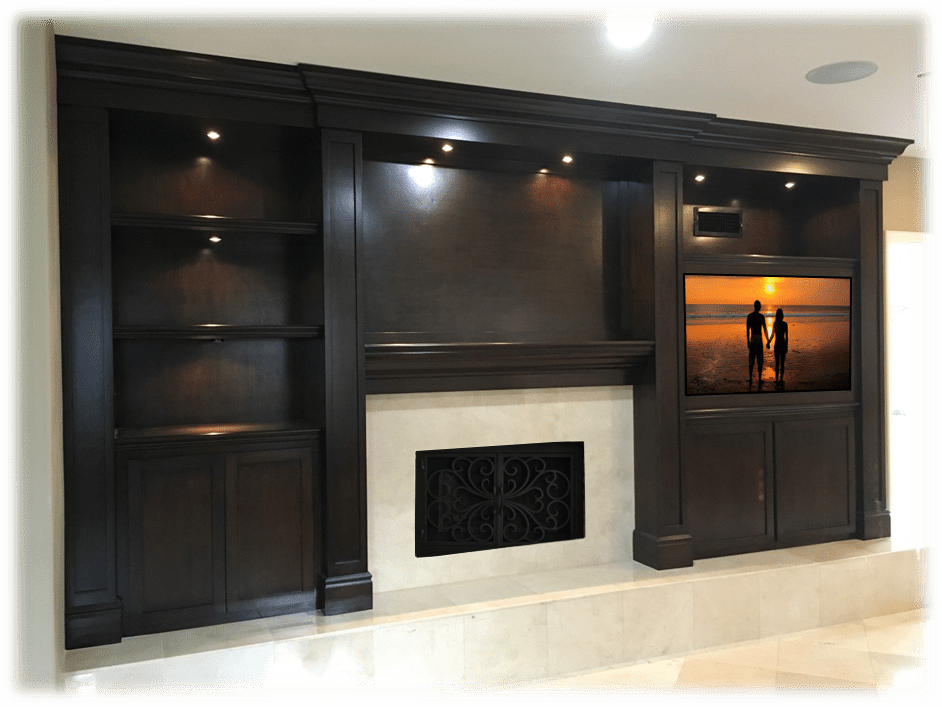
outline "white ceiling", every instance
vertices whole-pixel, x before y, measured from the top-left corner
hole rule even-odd
[[[916,139],[905,155],[927,157],[925,100],[928,78],[918,76],[926,71],[926,21],[916,14],[868,18],[772,17],[735,18],[731,15],[661,15],[649,40],[637,50],[617,50],[607,42],[603,15],[530,15],[429,18],[421,15],[392,17],[363,16],[343,18],[311,15],[276,18],[246,17],[223,20],[182,16],[153,18],[83,15],[54,20],[55,33],[289,64],[308,63],[536,92],[717,114],[721,117]],[[817,85],[804,80],[807,72],[820,65],[849,60],[872,60],[880,68],[873,76],[848,84]]]

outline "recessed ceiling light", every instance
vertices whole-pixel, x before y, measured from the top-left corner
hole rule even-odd
[[[808,81],[817,84],[835,84],[851,82],[863,79],[872,75],[878,70],[878,65],[870,61],[855,60],[822,65],[810,71],[805,75]]]
[[[569,155],[565,155],[562,159],[563,163],[569,164],[573,162],[573,158]]]
[[[795,182],[791,181],[793,182],[788,182],[785,184],[785,188],[790,189],[791,189],[795,186]]]
[[[451,152],[453,149],[452,145],[445,143],[442,147],[442,151],[447,152]]]
[[[640,14],[622,12],[624,13],[613,13],[607,17],[607,36],[610,42],[618,48],[624,49],[636,47],[644,42],[652,32],[654,23],[653,17]]]
[[[430,164],[428,165],[434,164],[434,160],[430,158],[428,158],[424,160],[425,165],[426,164]]]
[[[217,236],[213,236],[209,238],[210,241],[214,243],[217,243],[221,241],[221,238]]]
[[[210,130],[212,131],[207,132],[207,137],[212,140],[216,140],[220,138],[220,134],[214,130]]]
[[[701,174],[697,174],[694,178],[696,182],[701,182],[705,180],[705,175]]]

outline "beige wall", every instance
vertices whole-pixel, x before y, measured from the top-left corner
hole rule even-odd
[[[903,156],[895,160],[888,168],[888,179],[884,186],[884,230],[891,231],[926,232],[925,200],[927,181],[927,160]]]
[[[17,495],[16,506],[17,560],[16,564],[17,612],[16,676],[20,687],[28,690],[54,686],[63,658],[63,519],[61,412],[62,405],[59,342],[58,237],[56,170],[55,95],[53,38],[51,25],[41,22],[21,22],[17,29],[17,125],[18,135],[16,212],[18,301],[16,310],[18,337],[16,412]]]

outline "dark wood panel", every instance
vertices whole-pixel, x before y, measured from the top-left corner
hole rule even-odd
[[[322,432],[308,421],[280,421],[268,423],[243,423],[171,426],[148,428],[119,428],[115,430],[115,444],[121,448],[163,446],[175,442],[189,442],[204,441],[208,443],[223,442],[228,445],[247,440],[265,440],[280,441],[288,438],[301,437],[307,438],[320,436]]]
[[[655,342],[654,356],[634,390],[634,428],[636,439],[645,441],[635,444],[635,482],[636,526],[633,536],[633,558],[658,570],[691,565],[693,559],[691,539],[683,525],[681,456],[678,442],[680,438],[680,326],[678,314],[680,310],[681,275],[678,268],[681,237],[679,230],[682,204],[682,170],[679,164],[657,162],[653,170],[653,230],[646,244],[640,235],[637,254],[640,268],[649,263],[653,277],[644,283],[651,288],[653,307],[648,324],[653,330]]]
[[[244,219],[207,215],[159,215],[122,212],[112,212],[111,217],[112,226],[123,226],[138,229],[149,229],[191,231],[215,234],[240,234],[249,233],[263,237],[269,235],[304,235],[312,238],[320,236],[320,224],[314,223],[252,219]]]
[[[303,235],[260,234],[249,232],[230,233],[115,227],[113,235],[113,273],[114,320],[116,325],[179,326],[213,324],[238,325],[321,325],[323,320],[322,285],[319,243]]]
[[[169,113],[216,116],[223,115],[236,119],[306,126],[312,125],[313,110],[299,73],[292,67],[266,62],[254,61],[57,35],[55,39],[57,72],[57,85],[60,101],[114,108],[120,107]]]
[[[754,551],[771,545],[774,540],[772,487],[773,453],[772,423],[743,422],[734,424],[687,425],[683,452],[685,465],[686,527],[693,539],[696,557],[724,554],[744,548]]]
[[[216,614],[225,612],[225,566],[223,510],[223,458],[219,456],[184,456],[130,460],[127,467],[129,503],[129,583],[130,589],[125,616],[132,633],[178,618]]]
[[[62,105],[59,114],[59,191],[62,353],[62,411],[64,476],[65,564],[66,648],[78,648],[95,641],[116,641],[119,630],[115,573],[115,545],[110,275],[108,121],[105,111]]]
[[[770,405],[767,397],[763,406],[729,406],[693,409],[689,409],[684,413],[688,424],[719,422],[768,422],[794,420],[805,420],[823,418],[848,417],[855,415],[859,409],[859,405],[851,400],[844,402],[811,402],[802,404]],[[714,404],[718,398],[713,398]]]
[[[324,359],[326,448],[321,490],[324,548],[318,582],[318,608],[329,614],[372,608],[372,583],[367,567],[365,408],[365,363],[362,308],[364,289],[359,260],[363,255],[362,144],[360,134],[326,130],[322,134],[324,205],[323,223],[325,290],[325,336]]]
[[[176,216],[191,215],[212,215],[236,218],[312,222],[319,220],[320,204],[320,184],[311,167],[316,163],[317,147],[313,132],[297,128],[269,126],[226,120],[114,111],[112,115],[111,135],[113,195],[112,207],[115,211]],[[220,136],[216,141],[206,137],[209,130],[216,130]]]
[[[366,291],[365,325],[368,331],[497,332],[516,337],[518,332],[548,332],[573,340],[601,340],[621,330],[612,303],[617,303],[621,288],[604,262],[606,234],[617,245],[621,232],[606,228],[606,222],[618,218],[603,181],[536,173],[527,175],[364,161],[363,185],[367,219],[365,236],[368,244],[363,263]]]
[[[638,340],[654,339],[655,333],[655,296],[654,243],[652,236],[654,229],[654,198],[652,184],[649,177],[649,181],[624,183],[621,208],[626,211],[626,242],[622,254],[622,266],[623,270],[621,302],[622,314],[622,326],[631,334],[628,338]]]
[[[220,341],[156,339],[120,339],[115,342],[116,425],[121,428],[146,428],[180,425],[269,422],[312,419],[317,413],[312,409],[313,395],[307,367],[315,356],[312,349],[320,346],[320,341],[300,339],[260,339]]]
[[[775,490],[777,506],[776,534],[780,539],[806,538],[811,542],[826,540],[829,534],[853,532],[855,526],[854,503],[855,496],[854,417],[846,418],[775,422]]]
[[[676,111],[441,82],[301,64],[300,71],[318,107],[318,124],[327,127],[466,140],[504,145],[541,146],[560,144],[592,152],[691,162],[731,162],[733,166],[748,165],[749,169],[787,171],[799,161],[804,171],[837,175],[865,175],[873,179],[886,179],[886,167],[911,141],[727,119],[709,114]]]
[[[66,613],[64,622],[65,634],[65,648],[69,650],[110,644],[121,643],[122,634],[122,609],[120,600],[115,600],[106,604],[95,604],[95,610],[90,611],[74,610]]]
[[[135,325],[116,325],[113,329],[113,338],[118,339],[183,339],[216,341],[229,339],[318,338],[323,336],[323,326],[234,325],[212,324],[202,325],[161,326]]]
[[[685,273],[714,274],[810,276],[853,277],[858,270],[858,261],[854,258],[820,257],[747,254],[728,255],[716,254],[685,254],[682,262]]]
[[[887,505],[887,453],[885,320],[885,254],[882,212],[882,184],[878,182],[862,182],[860,194],[861,244],[860,276],[855,286],[854,296],[860,307],[858,334],[859,366],[856,366],[855,383],[860,392],[861,409],[858,447],[861,481],[856,506],[858,531],[864,540],[890,536],[890,514]]]
[[[262,613],[274,603],[288,603],[310,609],[314,606],[315,549],[314,520],[315,506],[313,468],[310,448],[228,455],[226,465],[227,586],[227,610],[257,609]]]

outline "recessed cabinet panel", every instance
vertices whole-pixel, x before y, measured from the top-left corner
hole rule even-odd
[[[257,607],[263,614],[266,606],[277,601],[303,603],[307,592],[308,603],[313,607],[314,573],[314,489],[310,449],[291,449],[230,455],[227,460],[226,485],[227,559],[227,603],[230,611]]]
[[[120,428],[144,428],[181,425],[268,422],[312,419],[313,382],[306,372],[318,370],[314,365],[321,342],[304,339],[280,339],[276,338],[243,340],[226,338],[220,340],[128,339],[115,341],[116,426]]]
[[[735,424],[691,426],[687,429],[684,453],[686,471],[687,507],[687,526],[700,556],[705,556],[722,545],[745,543],[758,547],[772,541],[771,500],[770,495],[772,460],[772,428],[770,424],[746,424]]]
[[[207,231],[115,226],[112,240],[114,321],[116,326],[179,326],[212,324],[281,326],[318,325],[323,323],[323,314],[319,240],[307,234]]]
[[[687,166],[684,173],[684,201],[682,231],[684,255],[768,255],[854,258],[859,255],[860,211],[858,180],[774,172],[762,173],[749,170]],[[696,211],[698,207],[729,209],[741,213],[741,230],[736,238],[713,235],[698,235],[696,231]]]
[[[606,340],[618,326],[616,309],[607,300],[617,301],[619,284],[606,268],[605,259],[617,256],[606,243],[605,221],[615,216],[606,212],[606,181],[535,173],[520,174],[364,161],[363,186],[367,240],[364,265],[367,294],[365,320],[366,332],[420,332],[430,340],[471,340],[497,336],[525,340],[528,334],[561,339]]]
[[[313,168],[319,163],[316,144],[308,130],[284,126],[274,126],[206,118],[140,113],[129,111],[112,111],[111,126],[112,177],[112,209],[117,212],[176,215],[210,215],[234,218],[291,221],[313,221],[320,217],[319,179]]]
[[[191,617],[211,615],[225,611],[224,585],[220,575],[224,560],[224,538],[220,525],[223,509],[223,458],[218,456],[172,456],[163,458],[135,459],[128,462],[129,526],[129,568],[131,595],[127,602],[133,625],[164,612],[174,611]]]
[[[854,530],[854,457],[853,418],[777,422],[775,427],[777,520],[777,533],[782,540],[793,536],[796,540],[806,533],[825,531],[846,532]]]

